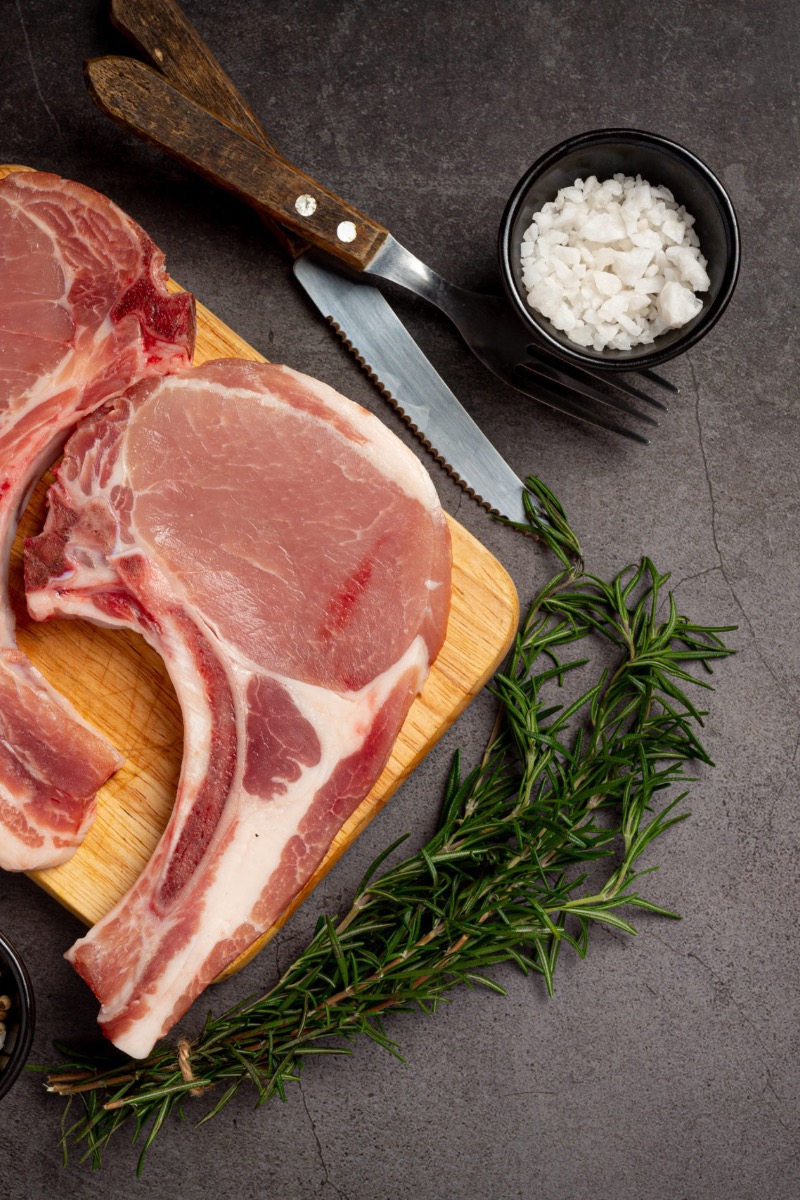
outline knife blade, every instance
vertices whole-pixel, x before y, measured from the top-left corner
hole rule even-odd
[[[481,505],[514,521],[526,522],[522,498],[524,486],[441,378],[387,303],[390,320],[386,321],[384,312],[373,305],[373,287],[346,278],[319,264],[309,251],[295,259],[294,274],[319,311],[323,314],[402,418],[450,475]]]
[[[335,324],[342,337],[433,456],[470,495],[486,508],[515,521],[525,521],[522,484],[462,406],[413,341],[385,298],[376,290],[346,280],[322,266],[317,263],[294,273],[315,304],[321,295],[324,316]],[[332,235],[346,252],[346,241],[341,238],[343,219],[358,218],[361,233],[366,220],[366,245],[359,236],[356,261],[388,235],[382,227],[357,213],[332,193],[318,223],[302,207],[310,187],[318,198],[324,189],[275,154],[266,136],[255,141],[253,116],[241,100],[244,118],[235,107],[226,106],[227,122],[204,110],[151,69],[130,59],[113,58],[90,61],[85,68],[91,96],[113,119],[219,182],[233,173],[235,191],[248,191],[248,164],[233,162],[224,138],[210,136],[216,130],[238,134],[234,148],[268,152],[277,172],[268,187],[267,209],[288,219],[294,234],[305,233],[329,248]],[[167,13],[170,23],[169,54],[153,44],[153,32],[131,30],[131,5],[115,4],[115,24],[143,46],[154,61],[163,61],[174,80],[176,69],[174,19],[185,17],[170,0]],[[204,73],[195,70],[195,94],[207,69],[210,53],[201,41]],[[287,212],[287,191],[296,197],[293,212]],[[194,34],[192,54],[196,64],[198,36]],[[436,406],[425,402],[425,395],[436,398]],[[405,350],[407,368],[397,347]],[[288,248],[298,254],[300,245]],[[304,181],[307,187],[297,196]]]

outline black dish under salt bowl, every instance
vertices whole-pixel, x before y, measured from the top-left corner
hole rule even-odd
[[[692,153],[664,137],[636,130],[612,128],[585,133],[564,141],[539,158],[519,181],[506,207],[499,230],[499,260],[504,286],[514,309],[531,331],[533,342],[589,369],[634,370],[658,366],[695,345],[717,322],[731,299],[739,273],[740,247],[738,226],[733,206],[721,183],[706,165]],[[594,175],[601,183],[617,174],[640,177],[654,186],[665,185],[693,217],[711,287],[699,296],[704,306],[690,322],[659,334],[652,343],[635,346],[629,350],[595,349],[578,345],[528,304],[527,291],[522,281],[521,244],[534,215],[563,188]]]

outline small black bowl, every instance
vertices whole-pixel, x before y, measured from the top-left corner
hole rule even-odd
[[[6,1095],[19,1075],[30,1051],[35,1026],[35,1007],[32,987],[29,975],[19,955],[10,942],[0,933],[0,995],[8,995],[11,1001],[11,1008],[5,1019],[7,1033],[4,1046],[0,1052],[0,1100]]]
[[[678,144],[654,134],[628,129],[608,129],[585,133],[564,141],[539,158],[520,180],[505,209],[499,232],[500,273],[513,307],[532,332],[532,338],[567,359],[592,369],[633,370],[656,366],[680,354],[699,341],[718,321],[733,294],[739,271],[740,249],[738,226],[733,206],[721,183],[699,159]],[[608,349],[601,351],[579,346],[528,305],[519,253],[524,233],[537,212],[564,187],[572,185],[576,179],[594,175],[602,182],[621,172],[629,177],[639,175],[654,186],[665,185],[693,217],[711,283],[708,291],[698,295],[704,306],[697,316],[682,327],[664,332],[653,341],[625,351]]]

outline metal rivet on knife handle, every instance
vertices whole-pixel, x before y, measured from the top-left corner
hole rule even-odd
[[[305,217],[313,215],[317,207],[317,201],[311,194],[301,194],[295,201],[295,208],[298,213]]]
[[[349,243],[355,240],[357,233],[356,225],[350,221],[342,221],[337,228],[337,236],[340,241],[344,243]]]

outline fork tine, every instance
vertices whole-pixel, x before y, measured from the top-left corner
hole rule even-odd
[[[567,389],[568,391],[616,409],[654,426],[659,424],[651,415],[641,412],[625,401],[596,387],[589,380],[595,379],[592,375],[574,376],[546,363],[535,360],[520,364],[520,369],[545,378]]]
[[[676,394],[680,394],[680,388],[671,381],[649,368],[645,368],[638,371],[637,373],[664,389]]]
[[[667,406],[661,401],[649,395],[645,392],[620,379],[611,380],[608,376],[563,360],[547,351],[543,351],[537,348],[529,348],[529,353],[544,361],[555,370],[578,381],[593,380],[603,392],[603,396],[612,395],[616,392],[641,400],[662,411],[667,411]]]
[[[622,380],[617,380],[614,385],[620,388],[633,397],[639,399],[664,412],[668,412],[668,406],[661,400],[648,394],[648,393]],[[603,382],[606,382],[605,377],[602,377]],[[600,379],[599,375],[594,377]]]
[[[649,439],[640,434],[604,417],[579,401],[564,394],[563,390],[557,390],[549,385],[544,376],[534,375],[535,390],[514,381],[514,376],[507,379],[510,385],[527,397],[545,404],[550,407],[582,421],[592,424],[644,445],[649,445]],[[522,368],[513,374],[517,376],[526,368]],[[573,391],[572,396],[577,396]]]

